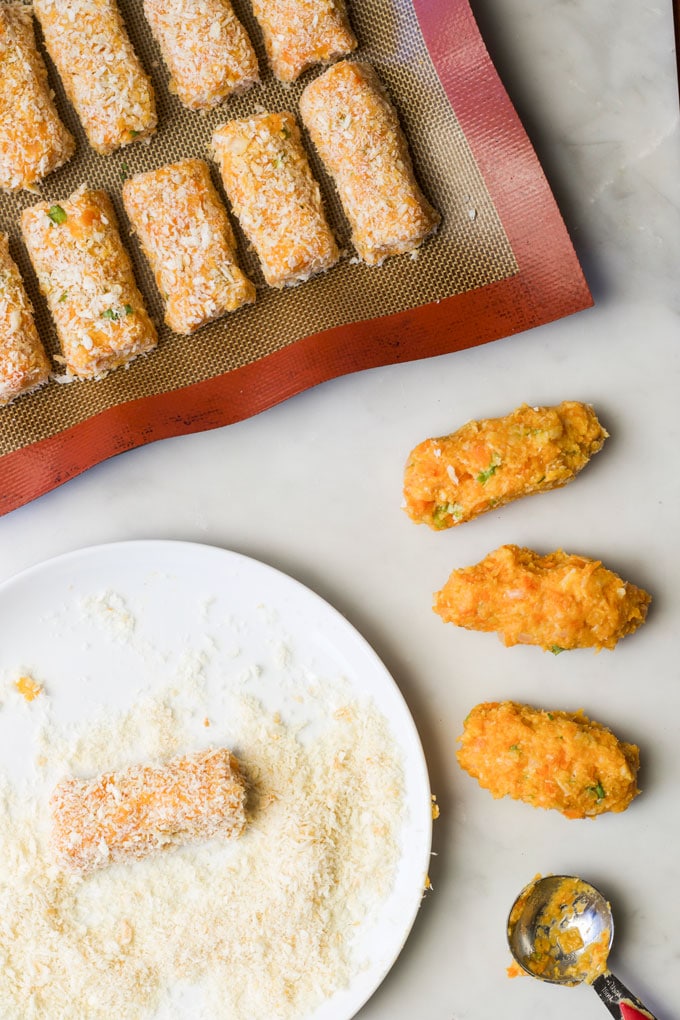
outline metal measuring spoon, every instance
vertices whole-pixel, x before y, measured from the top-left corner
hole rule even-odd
[[[612,1015],[619,1020],[656,1020],[653,1016],[607,968],[607,959],[613,938],[614,926],[610,904],[595,887],[574,876],[551,876],[535,880],[523,889],[513,905],[507,922],[507,934],[510,950],[515,960],[524,971],[532,976],[548,982],[572,986],[584,982],[591,984]]]

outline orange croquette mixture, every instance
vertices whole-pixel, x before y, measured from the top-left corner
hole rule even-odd
[[[559,551],[542,556],[526,548],[505,544],[488,555],[479,564],[453,571],[445,585],[434,597],[434,610],[444,621],[472,630],[497,632],[507,647],[519,644],[537,645],[554,653],[576,648],[613,649],[621,638],[633,632],[644,622],[651,597],[647,592],[623,580],[596,560]]]
[[[622,812],[639,792],[636,781],[639,764],[638,746],[619,741],[606,726],[590,720],[583,712],[545,711],[511,701],[483,703],[475,706],[466,718],[457,756],[459,765],[497,798],[508,796],[540,808],[557,810],[569,818],[593,817],[606,812]]]
[[[537,407],[521,406],[505,417],[469,422],[450,435],[425,440],[411,452],[405,469],[404,486],[405,511],[415,522],[427,524],[435,530],[445,529],[472,519],[480,514],[527,495],[551,490],[569,483],[601,448],[607,435],[590,406],[580,402],[566,401],[555,407]]]

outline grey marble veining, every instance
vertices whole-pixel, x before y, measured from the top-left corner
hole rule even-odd
[[[117,457],[0,521],[0,581],[42,559],[77,547],[132,538],[176,538],[225,546],[269,562],[310,586],[342,611],[373,645],[402,689],[419,729],[442,814],[435,826],[432,884],[404,950],[380,989],[359,1014],[363,1020],[602,1019],[607,1013],[589,988],[561,989],[526,978],[508,981],[505,919],[516,894],[538,872],[576,872],[601,887],[612,900],[617,928],[611,966],[662,1020],[679,1016],[680,933],[677,925],[680,762],[680,655],[680,543],[678,537],[680,415],[680,132],[671,4],[641,0],[475,0],[475,11],[493,58],[544,165],[594,293],[595,308],[513,338],[432,360],[388,367],[329,382],[230,428],[158,443]],[[400,509],[402,468],[409,450],[423,438],[451,431],[468,419],[506,413],[520,403],[556,403],[566,398],[592,401],[612,437],[577,481],[562,490],[516,503],[444,534],[413,526]],[[654,594],[649,621],[611,653],[575,652],[555,657],[531,648],[506,649],[494,636],[447,628],[430,610],[432,595],[454,567],[473,563],[503,542],[593,555]],[[454,751],[464,717],[475,702],[506,698],[568,710],[581,708],[642,749],[641,795],[626,813],[574,822],[509,801],[495,801],[456,766]]]
[[[680,114],[671,3],[638,3],[631,0],[565,0],[541,3],[530,0],[506,0],[502,3],[479,2],[472,4],[495,63],[541,158],[597,299],[659,300],[680,311]]]

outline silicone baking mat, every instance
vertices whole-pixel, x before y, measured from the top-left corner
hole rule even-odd
[[[256,257],[237,229],[241,265],[258,287],[257,302],[182,338],[162,325],[163,307],[150,271],[130,230],[119,198],[124,177],[191,155],[207,158],[211,133],[223,121],[265,110],[297,109],[300,91],[321,69],[313,69],[292,86],[278,84],[268,68],[259,30],[245,1],[233,4],[256,46],[263,82],[206,115],[186,110],[168,90],[167,73],[137,0],[119,0],[129,33],[155,88],[160,126],[148,143],[136,143],[106,157],[91,151],[51,63],[47,62],[59,112],[77,140],[77,153],[68,165],[45,179],[40,197],[57,202],[84,182],[110,192],[147,306],[159,325],[160,346],[152,353],[96,382],[52,383],[0,410],[0,513],[8,512],[113,454],[163,437],[221,426],[249,416],[326,379],[368,367],[431,356],[489,341],[582,309],[592,301],[559,213],[534,153],[492,65],[466,0],[369,0],[349,6],[359,45],[356,56],[375,65],[399,112],[422,188],[442,215],[441,229],[416,254],[389,259],[380,267],[368,267],[354,260],[349,233],[332,185],[309,144],[308,153],[323,194],[331,224],[346,255],[338,267],[296,288],[278,291],[265,287]],[[60,348],[21,239],[18,225],[21,211],[36,201],[35,194],[0,195],[0,228],[10,234],[10,249],[24,276],[41,336],[52,355]]]

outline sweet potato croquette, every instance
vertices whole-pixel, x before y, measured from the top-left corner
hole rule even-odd
[[[545,711],[510,701],[480,704],[472,709],[465,721],[457,757],[460,766],[474,778],[497,799],[508,796],[536,807],[557,810],[569,818],[593,817],[606,812],[620,812],[626,809],[639,792],[636,781],[639,764],[638,746],[619,741],[608,728],[589,719],[583,712]]]
[[[524,404],[505,417],[469,422],[450,435],[425,440],[411,452],[405,469],[404,488],[405,510],[414,522],[427,524],[435,530],[447,529],[521,497],[558,488],[572,480],[601,448],[607,436],[590,405],[566,400],[556,407],[530,407]]]
[[[133,861],[166,849],[216,837],[228,838],[240,836],[246,826],[245,805],[246,797],[245,780],[237,760],[228,750],[219,748],[178,757],[159,765],[138,765],[116,772],[109,772],[89,780],[66,778],[58,783],[51,798],[52,826],[51,841],[56,860],[70,870],[86,873],[118,861]]]
[[[651,597],[647,592],[623,580],[596,560],[559,551],[542,556],[529,549],[505,544],[488,555],[479,564],[453,571],[443,588],[434,595],[434,611],[445,621],[470,630],[497,632],[507,647],[519,644],[537,645],[554,653],[577,648],[613,649],[621,638],[633,632],[644,622]]]

